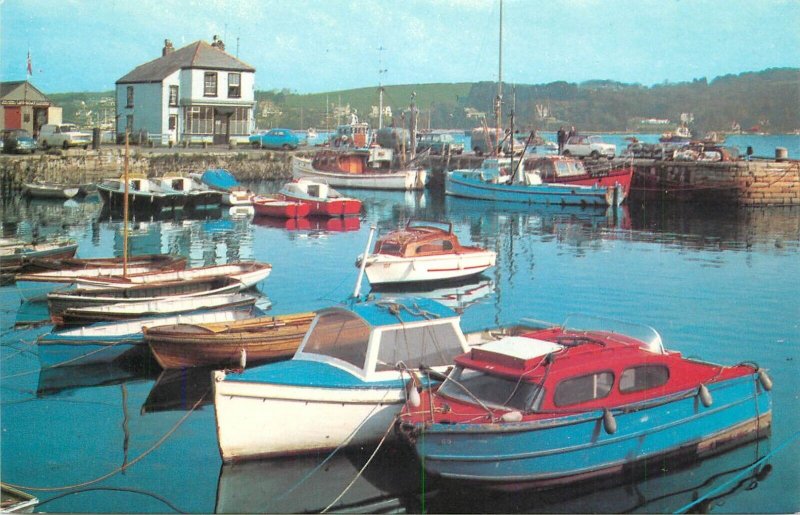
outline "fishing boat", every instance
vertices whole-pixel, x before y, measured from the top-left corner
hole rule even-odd
[[[189,280],[168,281],[161,283],[136,285],[129,288],[93,288],[88,289],[80,288],[63,292],[54,292],[47,295],[48,307],[51,319],[55,325],[61,324],[61,316],[65,310],[69,309],[120,303],[133,303],[158,300],[179,297],[189,297],[238,292],[243,288],[243,284],[237,280],[224,276],[212,276]]]
[[[140,302],[135,302],[108,304],[78,308],[68,308],[61,313],[60,320],[62,326],[83,325],[106,321],[121,320],[172,314],[185,313],[202,310],[217,309],[229,309],[253,306],[257,300],[257,296],[238,293],[223,294],[188,297],[172,297]]]
[[[302,218],[310,214],[311,204],[297,201],[283,200],[277,198],[264,196],[259,195],[253,198],[252,203],[254,210],[257,215],[279,218]]]
[[[263,311],[257,307],[244,307],[246,308],[207,311],[112,322],[101,322],[90,325],[53,331],[39,336],[37,341],[39,360],[46,367],[101,363],[109,363],[135,346],[145,345],[142,328],[176,324],[229,323],[236,321],[265,315]]]
[[[536,171],[544,184],[554,184],[592,186],[603,188],[612,188],[621,187],[621,202],[627,199],[633,175],[633,167],[629,165],[619,166],[610,164],[606,167],[594,166],[589,170],[581,160],[572,157],[556,155],[535,155],[525,159],[525,170],[531,170]]]
[[[135,212],[158,212],[164,210],[182,209],[189,197],[182,192],[163,188],[154,180],[143,177],[132,177],[128,179],[127,196],[129,204],[129,209]],[[124,201],[126,194],[126,182],[124,178],[118,179],[106,179],[97,185],[97,191],[104,203],[113,209],[123,209]]]
[[[79,192],[80,188],[77,186],[68,186],[60,184],[38,183],[25,183],[23,186],[23,194],[33,198],[65,200],[75,197]]]
[[[67,240],[48,242],[27,242],[16,239],[3,239],[0,243],[0,268],[3,278],[3,284],[14,280],[14,275],[23,271],[27,263],[32,259],[47,258],[70,258],[76,254],[78,244],[71,240]]]
[[[289,315],[267,316],[231,322],[221,322],[197,324],[184,323],[144,328],[144,337],[160,366],[165,369],[194,367],[215,365],[244,367],[256,363],[290,357],[294,354],[313,320],[314,314],[309,312]]]
[[[25,492],[4,483],[0,483],[0,513],[32,513],[39,502],[38,498]]]
[[[332,150],[322,150],[316,153],[313,158],[292,156],[292,173],[294,179],[312,179],[336,187],[390,190],[420,190],[425,188],[429,174],[425,168],[415,165],[404,166],[394,165],[395,160],[392,149],[375,146],[364,149]]]
[[[362,203],[358,199],[346,197],[326,184],[309,179],[298,179],[284,185],[277,194],[277,198],[284,200],[300,202],[309,205],[311,215],[316,215],[332,217],[360,214]]]
[[[476,275],[495,265],[496,252],[475,246],[463,246],[453,231],[452,222],[429,222],[412,219],[408,221],[404,229],[393,231],[377,240],[373,253],[367,256],[361,255],[356,259],[356,267],[361,267],[363,262],[368,280],[373,285],[451,280]]]
[[[171,281],[188,281],[196,279],[216,277],[227,277],[243,283],[242,289],[248,289],[269,276],[272,268],[270,264],[251,261],[239,262],[180,270],[170,271],[158,271],[147,273],[130,274],[125,278],[121,274],[113,275],[105,275],[94,277],[79,278],[74,281],[79,287],[92,288],[129,288],[133,286],[145,284],[156,284]]]
[[[445,194],[474,199],[553,205],[573,205],[603,207],[618,206],[625,197],[623,185],[617,183],[613,186],[544,183],[536,170],[526,170],[523,160],[513,160],[513,158],[494,157],[485,159],[480,169],[464,169],[451,171],[445,174]]]
[[[185,208],[192,209],[203,209],[219,206],[222,201],[223,193],[209,188],[203,185],[190,176],[174,175],[167,175],[160,178],[155,179],[156,184],[164,191],[169,194],[176,193],[182,195],[187,199],[182,204]]]
[[[66,289],[80,280],[92,279],[96,280],[120,277],[126,274],[132,277],[138,274],[155,273],[185,269],[186,259],[182,257],[168,256],[162,256],[163,259],[151,259],[137,260],[133,257],[131,264],[120,263],[116,265],[112,262],[104,263],[99,266],[91,266],[87,264],[84,268],[58,269],[40,272],[19,274],[15,276],[17,289],[23,299],[29,301],[45,299],[47,294],[55,289]]]
[[[545,326],[511,337],[506,336],[476,347],[455,359],[455,367],[440,386],[407,403],[397,427],[401,435],[414,446],[428,473],[448,479],[492,485],[555,486],[614,474],[635,463],[680,453],[700,459],[732,443],[769,435],[771,420],[770,380],[765,371],[752,363],[724,366],[683,357],[679,352],[665,350],[659,334],[652,328],[586,318],[573,318],[559,326]]]
[[[439,370],[471,345],[487,341],[492,337],[489,330],[464,335],[460,328],[458,315],[447,307],[429,299],[408,297],[389,300],[375,299],[356,301],[357,294],[352,301],[318,311],[309,331],[292,359],[239,372],[215,371],[213,384],[217,433],[221,455],[225,462],[270,456],[309,453],[377,441],[389,431],[406,398],[406,384],[411,376],[410,370],[426,366]]]

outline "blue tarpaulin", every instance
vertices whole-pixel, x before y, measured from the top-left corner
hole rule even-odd
[[[225,191],[228,191],[235,187],[239,186],[240,184],[230,172],[224,169],[209,169],[204,172],[201,177],[202,182],[213,188]]]

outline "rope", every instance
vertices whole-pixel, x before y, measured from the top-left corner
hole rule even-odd
[[[37,509],[43,505],[67,496],[82,493],[93,491],[116,491],[140,494],[152,497],[160,501],[176,512],[181,513],[188,513],[179,509],[168,500],[160,495],[142,490],[129,488],[113,487],[93,487],[60,494],[44,501],[38,503]]]
[[[352,480],[342,492],[324,509],[319,513],[327,513],[329,509],[333,507],[349,490],[361,476],[366,468],[367,468],[378,452],[386,440],[396,422],[396,418],[391,421],[391,422],[377,446],[367,461]]]
[[[721,491],[729,485],[739,480],[752,470],[758,467],[768,460],[768,459],[782,450],[800,436],[800,431],[797,431],[777,447],[769,453],[741,471],[729,480],[718,487],[713,489],[697,499],[673,512],[677,514],[685,513],[693,507]]]
[[[45,367],[41,367],[37,370],[31,370],[3,377],[6,379],[14,378],[33,374],[42,371],[60,367],[67,365],[98,353],[113,347],[119,344],[130,344],[130,342],[122,340],[102,347],[98,349],[65,361],[57,363],[54,365]]]
[[[80,483],[71,485],[56,487],[36,487],[6,483],[8,485],[17,489],[31,491],[39,491],[46,492],[50,491],[71,490],[94,484],[100,482],[129,468],[146,457],[164,443],[183,423],[196,409],[204,400],[210,389],[210,387],[198,400],[186,414],[161,438],[152,446],[137,457],[124,465],[113,470],[104,475],[94,479]]]

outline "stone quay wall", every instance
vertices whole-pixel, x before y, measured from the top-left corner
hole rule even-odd
[[[664,161],[633,159],[634,174],[631,201],[654,199],[671,201],[724,203],[748,206],[787,206],[800,205],[800,160],[762,160],[723,162]],[[129,173],[155,177],[171,173],[182,174],[201,172],[210,168],[226,168],[240,180],[289,180],[291,176],[291,159],[293,155],[313,155],[313,149],[292,152],[256,150],[248,148],[228,150],[214,149],[152,149],[133,147],[129,152]],[[96,183],[105,178],[120,177],[124,169],[124,149],[120,145],[91,151],[77,149],[20,156],[0,155],[0,189],[4,195],[13,194],[26,182],[41,181],[72,185]],[[431,156],[427,158],[433,172],[431,187],[442,189],[444,170],[478,167],[484,158],[471,154],[448,156]]]

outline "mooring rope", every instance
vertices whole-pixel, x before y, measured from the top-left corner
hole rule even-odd
[[[43,505],[51,502],[71,495],[94,491],[114,491],[132,493],[148,496],[153,498],[161,502],[173,510],[178,513],[188,513],[182,510],[181,510],[164,497],[148,491],[138,489],[117,487],[92,487],[73,491],[60,494],[38,503],[36,507],[38,509]]]
[[[25,491],[38,491],[47,492],[52,491],[71,490],[91,485],[100,482],[129,468],[143,459],[159,447],[176,431],[204,400],[211,389],[209,388],[204,393],[186,414],[171,428],[152,446],[137,457],[122,466],[115,469],[97,478],[76,484],[56,487],[37,487],[5,483],[11,487]]]
[[[10,375],[4,377],[4,379],[8,379],[30,375],[42,371],[62,367],[71,363],[81,360],[85,358],[114,347],[115,346],[121,344],[129,344],[129,341],[121,340],[109,345],[105,345],[96,350],[81,355],[62,362],[60,362],[50,366],[41,367],[38,369],[30,370]]]

